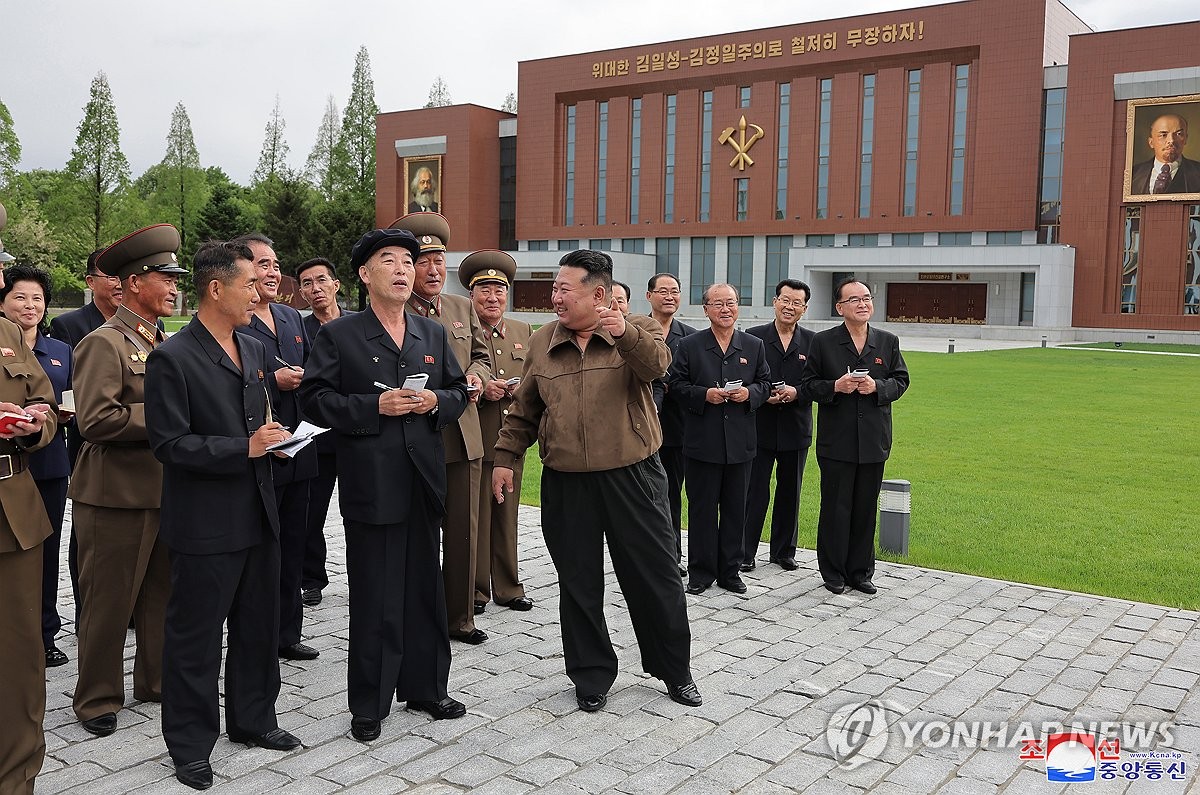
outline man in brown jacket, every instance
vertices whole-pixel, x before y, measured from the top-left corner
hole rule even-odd
[[[445,218],[436,212],[416,212],[396,220],[390,227],[410,231],[420,243],[420,254],[414,264],[416,275],[407,311],[437,320],[445,329],[450,346],[467,379],[469,399],[466,409],[457,422],[449,424],[443,431],[447,477],[446,515],[443,523],[442,564],[449,635],[453,639],[472,644],[481,644],[489,637],[474,624],[474,603],[478,522],[478,497],[484,452],[477,405],[485,380],[489,379],[491,368],[487,345],[482,336],[480,325],[469,300],[464,297],[442,293],[446,278],[445,253],[451,230]]]
[[[489,600],[513,610],[526,611],[534,607],[518,577],[517,530],[519,500],[514,499],[498,505],[493,498],[491,487],[495,444],[504,418],[509,412],[513,393],[521,376],[531,333],[530,324],[504,317],[510,285],[516,274],[516,262],[508,253],[496,250],[481,250],[468,255],[459,266],[459,281],[470,291],[473,307],[482,325],[484,338],[490,348],[492,371],[484,386],[478,407],[484,450],[480,488],[475,601],[475,611],[480,614]],[[514,463],[514,489],[520,492],[523,458]]]
[[[123,658],[126,633],[132,611],[138,640],[133,673],[135,699],[161,701],[164,619],[170,588],[169,564],[166,548],[158,539],[162,468],[150,449],[143,407],[147,355],[164,339],[156,320],[172,315],[179,275],[188,273],[176,262],[179,234],[171,224],[160,224],[134,232],[105,249],[95,260],[102,273],[121,277],[124,300],[113,316],[76,346],[73,380],[79,430],[85,438],[69,488],[79,546],[78,560],[82,606],[78,628],[79,668],[73,707],[85,730],[102,737],[112,733],[125,700]]]
[[[45,751],[43,726],[46,698],[44,657],[41,624],[42,543],[52,530],[34,481],[27,468],[27,452],[43,447],[53,439],[58,428],[51,383],[22,339],[19,328],[0,317],[0,412],[23,414],[34,419],[0,427],[0,605],[0,680],[3,689],[0,705],[0,793],[34,793],[34,781],[41,768]],[[0,231],[7,220],[4,207],[0,204]],[[0,243],[0,266],[7,255]]]
[[[604,252],[582,250],[564,255],[552,289],[552,302],[558,319],[538,329],[531,338],[524,373],[496,445],[492,485],[498,503],[513,498],[513,466],[529,447],[537,441],[543,464],[541,491],[543,535],[560,579],[560,616],[567,674],[575,685],[578,707],[589,712],[603,708],[617,673],[617,660],[605,625],[603,545],[606,537],[616,576],[627,601],[646,673],[664,680],[672,701],[698,707],[702,700],[690,674],[690,636],[682,583],[677,573],[674,531],[667,509],[666,476],[656,454],[662,440],[652,394],[652,380],[663,377],[671,357],[659,324],[650,317],[624,316],[611,298],[612,262]]]

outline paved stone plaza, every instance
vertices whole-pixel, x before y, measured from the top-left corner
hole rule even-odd
[[[437,792],[666,793],[779,792],[846,793],[1183,792],[1191,788],[1200,748],[1200,613],[884,563],[878,567],[878,595],[830,595],[821,585],[812,551],[801,550],[796,573],[763,564],[744,577],[750,589],[743,598],[715,588],[688,600],[693,637],[693,672],[706,703],[689,710],[667,699],[663,684],[642,674],[630,623],[610,569],[608,618],[622,667],[605,710],[591,715],[578,711],[562,659],[555,575],[541,538],[538,509],[522,509],[521,572],[536,608],[524,614],[490,606],[477,622],[492,638],[477,648],[454,642],[450,692],[469,707],[463,719],[435,722],[423,714],[396,709],[373,744],[351,739],[344,691],[347,597],[340,523],[329,524],[331,584],[320,607],[306,609],[305,635],[322,655],[312,663],[283,663],[280,724],[303,739],[304,748],[287,754],[231,744],[222,735],[212,757],[217,793]],[[906,745],[900,725],[893,726],[879,755],[856,767],[838,766],[825,735],[834,712],[874,698],[887,707],[872,714],[937,730],[957,718],[1019,729],[1019,722],[1170,722],[1174,748],[1187,766],[1184,780],[1121,779],[1074,785],[1047,783],[1044,762],[1020,761],[1020,746],[947,744],[939,730]],[[96,739],[82,730],[71,709],[77,654],[67,611],[59,644],[72,662],[49,671],[46,759],[37,793],[182,793],[161,738],[159,704],[129,703],[113,736]],[[869,741],[851,764],[874,754],[878,741]],[[61,604],[70,603],[64,567]]]

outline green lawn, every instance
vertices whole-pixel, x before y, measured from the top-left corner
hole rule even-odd
[[[1117,356],[1109,353],[1035,348],[950,355],[914,352],[906,355],[914,385],[894,408],[895,446],[884,476],[912,481],[912,528],[909,554],[904,563],[1192,609],[1200,609],[1200,503],[1197,499],[1200,458],[1194,435],[1200,368],[1191,356]],[[819,468],[810,454],[802,497],[799,544],[813,548],[819,499]],[[540,465],[533,450],[526,465],[521,501],[537,505]]]
[[[1184,353],[1200,355],[1200,345],[1177,344],[1171,343],[1127,342],[1122,343],[1108,342],[1082,343],[1066,345],[1062,347],[1105,349],[1117,349],[1129,351],[1145,351],[1165,353]]]

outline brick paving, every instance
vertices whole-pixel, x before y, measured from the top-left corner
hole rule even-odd
[[[693,635],[693,670],[704,706],[689,710],[668,700],[662,683],[641,673],[633,632],[610,568],[606,615],[620,659],[620,673],[603,712],[578,712],[572,687],[563,671],[555,575],[540,535],[538,509],[523,507],[521,517],[521,573],[536,608],[523,613],[490,606],[476,622],[492,639],[476,648],[454,642],[450,692],[468,705],[466,718],[435,722],[422,713],[394,710],[377,741],[365,745],[351,739],[344,694],[347,603],[342,530],[336,518],[329,525],[331,583],[320,606],[306,609],[305,640],[322,652],[316,662],[283,662],[279,721],[305,744],[287,754],[218,741],[212,757],[217,793],[393,793],[397,792],[562,793],[929,793],[1064,792],[1070,785],[1047,782],[1043,762],[1020,761],[1018,747],[1003,747],[995,741],[947,743],[937,729],[955,720],[984,721],[1017,732],[1019,722],[1170,722],[1171,743],[1158,742],[1157,750],[1180,752],[1187,772],[1182,780],[1119,779],[1082,785],[1090,793],[1190,791],[1200,749],[1200,613],[880,562],[876,596],[829,594],[821,585],[812,551],[801,550],[796,573],[763,563],[744,577],[750,589],[743,597],[715,589],[687,600]],[[182,793],[162,741],[159,704],[128,702],[113,736],[96,739],[82,730],[70,708],[77,658],[69,609],[63,609],[66,625],[57,642],[72,662],[48,671],[47,755],[36,793]],[[891,730],[847,763],[839,764],[825,735],[830,718],[872,698]],[[916,720],[934,731],[903,741]],[[60,604],[71,603],[64,565]]]

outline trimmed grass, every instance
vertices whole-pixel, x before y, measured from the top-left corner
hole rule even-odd
[[[1034,348],[949,355],[914,352],[906,354],[914,385],[894,408],[895,446],[884,477],[909,480],[913,483],[910,553],[906,559],[880,554],[881,558],[928,567],[1190,609],[1199,609],[1200,512],[1195,505],[1200,458],[1188,418],[1195,418],[1200,369],[1193,358],[1168,356],[1114,356],[1108,353]],[[813,548],[819,502],[819,467],[810,453],[802,495],[799,545]],[[521,501],[537,505],[541,465],[534,449],[527,456]]]
[[[1115,342],[1103,342],[1099,343],[1084,343],[1065,345],[1060,347],[1134,351],[1144,351],[1164,353],[1183,353],[1200,355],[1200,345],[1176,344],[1166,343],[1130,342],[1121,343],[1119,347]]]

